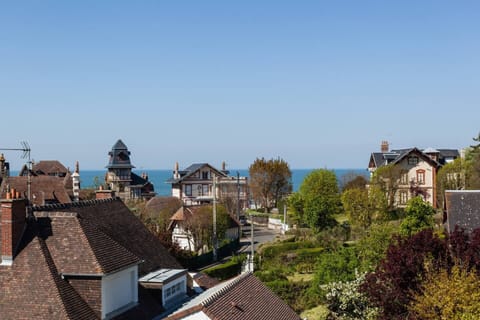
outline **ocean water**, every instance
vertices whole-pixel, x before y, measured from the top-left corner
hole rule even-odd
[[[161,196],[166,196],[171,195],[171,185],[165,182],[172,176],[172,170],[149,170],[133,171],[140,176],[142,172],[148,172],[149,181],[153,183],[156,193]],[[98,180],[102,184],[104,181],[106,170],[80,170],[81,188],[87,188],[95,186],[95,180]],[[365,169],[333,169],[336,175],[340,185],[351,176],[363,175],[363,176],[368,177],[368,171]],[[297,191],[304,179],[313,169],[292,169],[292,176],[293,190]],[[230,170],[230,175],[235,176],[239,172],[241,176],[248,176],[248,169],[236,169],[234,170]]]

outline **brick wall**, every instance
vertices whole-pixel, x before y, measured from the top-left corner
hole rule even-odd
[[[2,260],[12,260],[16,249],[20,241],[26,225],[26,199],[2,199],[0,202],[0,230],[1,252]]]

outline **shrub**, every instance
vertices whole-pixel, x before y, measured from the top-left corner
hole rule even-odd
[[[318,258],[316,266],[316,271],[313,283],[313,290],[320,290],[320,286],[331,282],[346,281],[350,281],[355,279],[355,271],[359,266],[359,262],[355,248],[351,247],[343,247],[338,250],[323,253]]]
[[[326,297],[328,309],[331,311],[330,317],[336,319],[348,320],[361,319],[375,319],[378,313],[378,309],[370,305],[368,297],[363,293],[359,291],[359,288],[365,279],[365,274],[360,274],[356,273],[355,280],[344,282],[333,282],[326,285],[322,286],[323,290],[327,291]]]
[[[224,280],[229,279],[239,274],[240,274],[242,265],[245,259],[246,259],[246,255],[242,255],[234,257],[229,261],[223,264],[212,267],[204,270],[205,273],[210,276],[216,278],[220,280]]]

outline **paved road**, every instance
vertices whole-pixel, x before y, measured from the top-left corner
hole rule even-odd
[[[279,233],[279,231],[271,230],[266,227],[260,226],[254,226],[254,233],[253,231],[254,239],[254,250],[257,250],[259,245],[263,243],[274,241],[276,237]],[[241,249],[238,251],[250,253],[251,249],[251,225],[246,225],[242,227],[243,232],[243,236],[240,240]]]

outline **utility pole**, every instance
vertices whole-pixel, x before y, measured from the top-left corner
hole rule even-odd
[[[240,175],[238,171],[237,172],[237,218],[237,222],[240,218]]]
[[[250,259],[250,263],[249,265],[251,269],[250,271],[253,272],[254,270],[254,231],[253,216],[254,215],[250,214],[251,234],[251,248]]]
[[[284,206],[284,212],[283,227],[284,233],[288,230],[286,230],[287,228],[287,220],[286,222],[287,216],[287,206],[285,201]]]
[[[212,190],[213,194],[213,260],[217,262],[217,237],[216,214],[216,177],[217,176],[213,175],[213,186]]]

